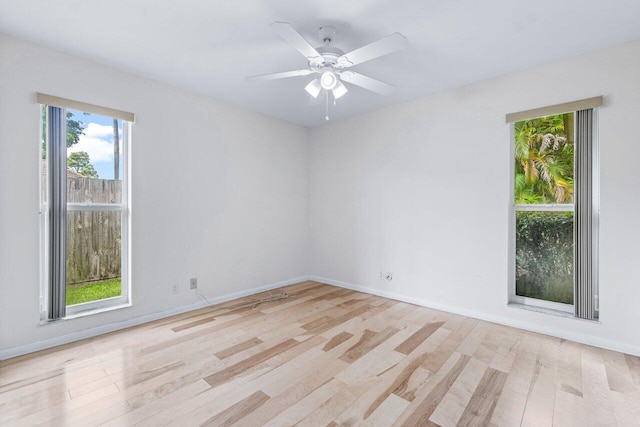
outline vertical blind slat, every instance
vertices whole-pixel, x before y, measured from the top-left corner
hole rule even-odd
[[[594,302],[594,278],[592,265],[594,261],[593,252],[593,201],[592,196],[593,178],[593,109],[576,111],[576,146],[575,189],[574,194],[576,209],[575,216],[574,240],[575,298],[575,315],[580,318],[593,320],[597,318]]]
[[[49,257],[50,272],[49,283],[49,320],[64,318],[66,314],[66,219],[67,212],[66,189],[67,158],[66,147],[66,113],[64,109],[48,106],[47,111],[49,124],[48,128],[49,162],[48,174],[50,192],[49,199],[51,204],[50,211],[50,231],[49,240],[50,244]]]

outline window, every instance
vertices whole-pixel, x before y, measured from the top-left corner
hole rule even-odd
[[[132,114],[37,93],[42,118],[41,165],[41,229],[42,255],[41,320],[54,320],[79,314],[129,304],[129,277],[128,273],[129,223],[128,149]]]
[[[602,104],[602,97],[509,115],[506,120],[512,124],[513,167],[512,171],[513,199],[511,218],[512,252],[510,295],[510,302],[571,313],[580,318],[598,319],[597,294],[597,220],[598,216],[597,183],[597,147],[594,135],[594,108]]]

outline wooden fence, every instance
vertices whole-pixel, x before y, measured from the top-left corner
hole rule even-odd
[[[67,211],[67,255],[66,262],[67,284],[87,282],[121,277],[121,235],[122,213],[117,211]],[[67,200],[71,203],[120,203],[122,195],[122,180],[97,179],[67,176]]]

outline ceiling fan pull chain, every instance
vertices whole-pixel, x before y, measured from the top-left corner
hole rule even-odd
[[[325,99],[325,120],[327,121],[329,120],[329,116],[328,112],[329,108],[329,92],[327,91],[325,91],[326,96]]]

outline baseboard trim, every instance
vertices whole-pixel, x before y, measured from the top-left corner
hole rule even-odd
[[[112,332],[153,321],[206,307],[208,303],[204,301],[199,301],[192,304],[176,307],[163,311],[151,313],[120,321],[98,326],[91,328],[22,345],[0,350],[0,361],[47,349],[62,345]],[[211,304],[217,304],[278,288],[309,280],[309,276],[303,276],[283,281],[213,298],[207,298]]]
[[[552,336],[580,343],[637,356],[640,356],[640,347],[579,333],[570,332],[559,328],[541,326],[533,323],[520,321],[504,317],[466,309],[454,306],[438,303],[401,294],[379,290],[362,286],[322,277],[311,275],[309,279],[315,281],[370,294],[417,305],[500,324],[525,330]]]

